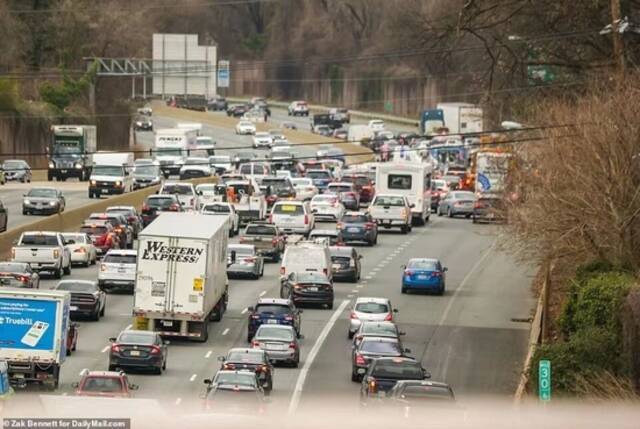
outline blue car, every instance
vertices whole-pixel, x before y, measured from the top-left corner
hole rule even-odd
[[[293,302],[289,299],[269,298],[260,298],[255,307],[248,307],[249,314],[248,323],[247,341],[250,342],[258,329],[263,324],[269,324],[288,325],[293,327],[297,335],[300,336],[301,316],[302,310],[297,309]]]
[[[441,262],[437,259],[423,258],[411,258],[408,262],[404,269],[402,277],[402,294],[412,290],[435,292],[443,296],[445,289],[445,274],[448,269],[442,266]]]

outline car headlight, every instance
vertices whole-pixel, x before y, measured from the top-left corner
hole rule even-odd
[[[138,122],[140,121],[136,122],[137,127],[138,126],[142,126],[142,122]]]
[[[115,184],[116,187],[118,187],[122,184],[121,183],[120,181],[116,181]]]
[[[31,201],[27,199],[25,199],[24,202],[24,204],[30,205],[31,203]]]
[[[52,161],[50,161],[48,165],[50,169],[51,168],[55,168],[55,163]]]
[[[97,184],[96,180],[92,180],[91,179],[90,184],[95,186]]]
[[[50,201],[49,204],[50,206],[54,206],[58,203],[54,201]]]
[[[81,169],[83,168],[82,164],[78,163],[76,163],[75,166],[76,169]]]

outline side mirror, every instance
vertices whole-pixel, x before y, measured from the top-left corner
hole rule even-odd
[[[298,338],[299,339],[303,339],[306,337],[304,335],[300,334]]]
[[[394,312],[392,313],[398,313],[398,309],[396,308],[395,307],[392,311]]]
[[[299,314],[302,314],[303,312],[303,310],[301,309],[299,309],[297,310]]]
[[[72,389],[73,388],[77,388],[75,389],[79,388],[79,383],[77,382],[75,382],[71,384]]]
[[[129,389],[132,390],[138,390],[139,388],[139,386],[135,384],[131,384],[130,386],[129,384]]]
[[[449,268],[445,267],[443,268],[443,272],[447,272],[449,270],[447,269]]]
[[[430,379],[431,377],[431,373],[427,371],[424,368],[423,370],[423,375],[424,379]]]
[[[225,356],[219,356],[217,359],[218,361],[223,362],[226,360]]]
[[[115,337],[111,337],[110,339],[109,337],[109,341],[113,343],[114,341],[115,343],[116,339]]]
[[[71,245],[76,243],[75,240],[71,239],[70,240],[66,240],[64,244],[67,245]]]
[[[406,265],[401,265],[402,270],[403,269],[406,269]]]
[[[254,308],[253,306],[249,306],[248,308],[247,306],[247,311],[250,312],[254,312]]]
[[[236,252],[237,251],[233,250],[231,252],[231,263],[234,264],[235,264],[236,260]]]
[[[204,379],[206,380],[203,380],[203,383],[207,385],[211,385],[212,384],[212,380],[208,379]]]

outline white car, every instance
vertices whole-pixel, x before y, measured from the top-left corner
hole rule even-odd
[[[181,179],[185,179],[201,177],[209,177],[212,173],[208,158],[200,157],[191,157],[186,159],[184,165],[180,169],[179,175]]]
[[[382,131],[385,129],[385,124],[383,120],[378,119],[374,119],[369,121],[368,125],[369,127],[374,133]]]
[[[279,178],[286,178],[291,179],[292,177],[292,172],[288,170],[278,170],[276,171],[275,172],[275,176]]]
[[[176,195],[183,208],[187,208],[196,209],[198,200],[194,185],[191,183],[165,182],[162,186],[158,193],[160,195]]]
[[[255,132],[253,139],[253,148],[270,148],[273,144],[273,139],[271,135],[267,132]]]
[[[389,299],[385,298],[366,297],[362,297],[357,299],[352,309],[350,316],[350,324],[348,332],[348,336],[351,340],[358,330],[363,321],[387,321],[394,322],[394,314],[398,311],[393,308]]]
[[[268,132],[271,136],[274,141],[279,140],[287,140],[287,137],[283,134],[281,130],[277,129],[270,129]]]
[[[70,252],[71,263],[84,265],[86,267],[96,263],[97,257],[97,250],[89,236],[84,233],[61,233],[66,242],[66,245]]]
[[[100,268],[98,272],[98,284],[101,290],[108,290],[116,288],[121,288],[129,290],[133,293],[136,276],[137,250],[126,250],[122,249],[116,250],[112,249],[107,252],[100,264]]]
[[[296,193],[296,199],[302,201],[306,201],[310,200],[314,197],[319,193],[318,189],[313,184],[313,179],[309,178],[290,178],[291,182],[295,189]]]
[[[215,156],[211,156],[208,158],[211,169],[217,174],[223,174],[228,171],[231,171],[233,168],[231,157],[227,155],[217,155]]]
[[[315,195],[311,200],[310,206],[313,214],[319,220],[337,221],[342,218],[345,211],[343,204],[339,201],[339,197],[337,195],[327,194]]]
[[[239,231],[240,221],[239,216],[232,204],[223,202],[213,202],[211,203],[207,203],[202,205],[201,212],[202,214],[209,215],[228,216],[230,219],[230,236],[238,235]]]
[[[288,107],[288,115],[291,116],[309,116],[309,108],[306,102],[307,101],[293,101]]]
[[[251,135],[255,133],[256,132],[256,128],[253,122],[246,120],[242,120],[237,123],[235,130],[236,134],[243,135]]]
[[[314,216],[307,202],[293,201],[277,201],[272,208],[269,221],[275,225],[286,234],[301,234],[306,236],[314,228],[315,220]]]
[[[265,113],[260,110],[249,110],[242,116],[242,120],[251,121],[249,122],[257,123],[261,123],[265,122]]]

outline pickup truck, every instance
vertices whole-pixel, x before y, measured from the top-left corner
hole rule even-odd
[[[274,225],[264,222],[254,222],[247,225],[240,238],[240,243],[254,245],[257,253],[262,256],[268,258],[273,262],[279,262],[281,255],[284,251],[286,236]]]
[[[265,219],[267,210],[267,203],[265,197],[254,178],[248,178],[243,180],[232,180],[224,182],[228,188],[233,188],[234,192],[234,201],[230,201],[234,206],[239,216],[240,224],[263,220]]]
[[[34,271],[48,271],[53,273],[54,277],[58,279],[62,277],[63,273],[67,275],[71,274],[71,261],[70,252],[61,233],[57,232],[35,231],[28,231],[22,233],[12,249],[12,261],[27,263],[31,266]]]
[[[389,229],[393,227],[398,227],[404,235],[412,230],[412,216],[411,209],[413,206],[404,196],[395,194],[377,194],[371,203],[369,208],[369,212],[374,221],[380,226]]]

